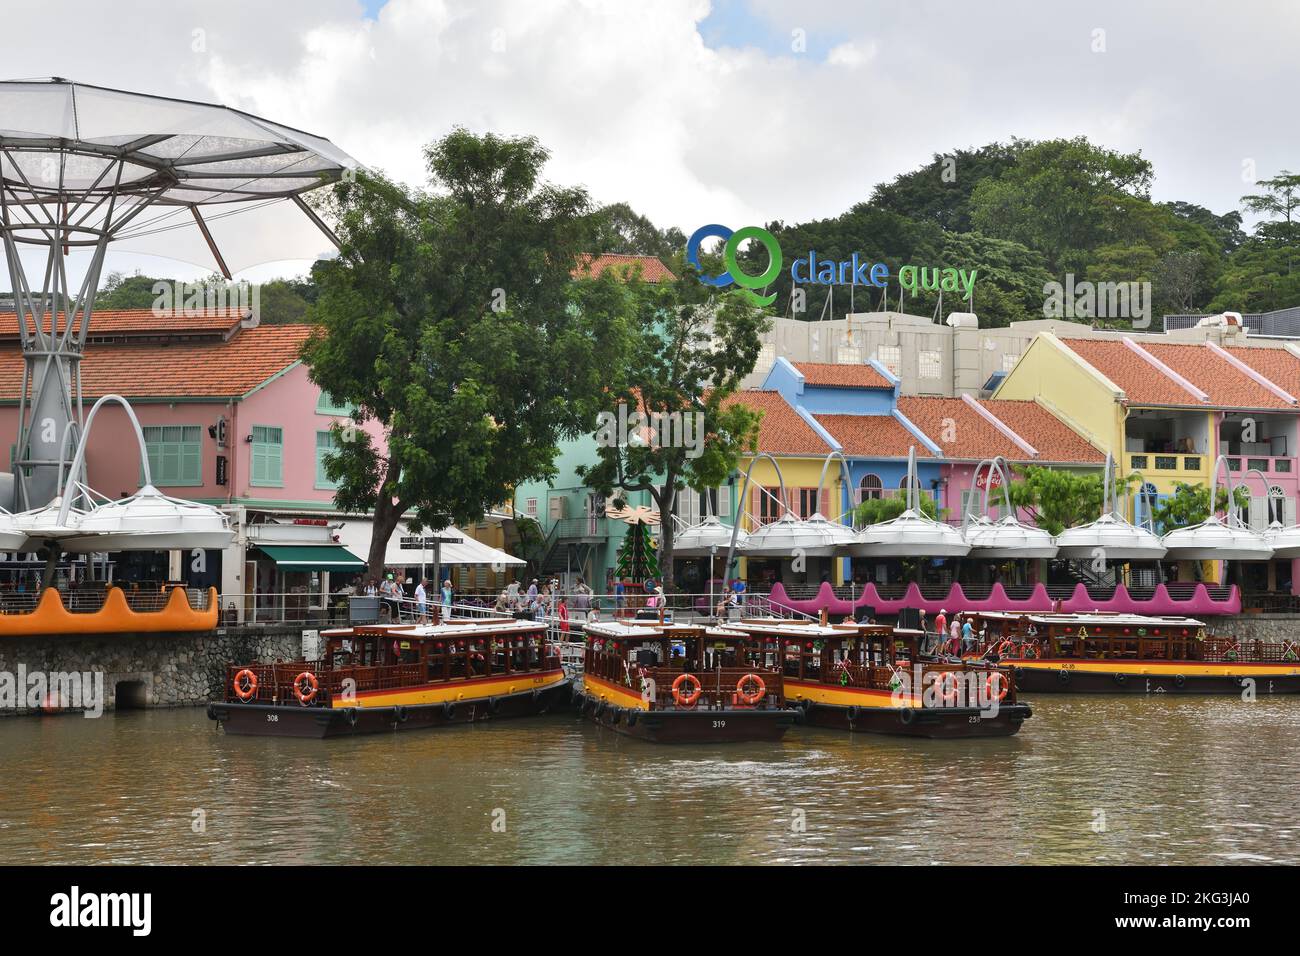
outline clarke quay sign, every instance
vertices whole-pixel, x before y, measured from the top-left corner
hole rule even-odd
[[[700,281],[720,289],[735,282],[753,303],[763,306],[772,305],[777,294],[760,295],[757,291],[771,284],[779,275],[785,261],[779,243],[769,231],[760,227],[750,226],[734,231],[720,224],[708,224],[697,229],[687,242],[686,260],[700,272]],[[871,262],[854,253],[850,259],[838,261],[828,258],[818,258],[815,249],[792,261],[789,272],[794,284],[887,286],[890,278],[889,266],[882,262]],[[925,292],[952,292],[970,299],[977,274],[976,270],[902,265],[896,274],[901,288],[913,295]],[[741,245],[751,238],[764,247],[769,255],[769,267],[759,275],[748,275],[739,265],[738,252]],[[703,241],[710,238],[723,239],[723,261],[726,271],[716,276],[706,275],[700,262],[700,248]]]

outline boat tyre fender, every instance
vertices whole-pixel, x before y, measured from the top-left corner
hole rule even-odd
[[[405,723],[408,719],[409,715],[406,707],[402,705],[397,705],[394,709],[394,717],[397,724]]]
[[[1058,681],[1061,685],[1069,685],[1072,676],[1070,671],[1062,668],[1058,673],[1057,677]]]
[[[905,707],[900,710],[899,717],[900,723],[905,726],[910,726],[915,722],[916,718],[915,708],[911,707]]]
[[[531,692],[531,700],[535,703],[540,699],[542,691],[540,687],[534,687]]]
[[[351,708],[346,708],[344,712],[346,720],[351,727],[356,727],[358,716],[357,708],[353,707]]]
[[[810,713],[814,706],[814,701],[810,698],[805,698],[802,702],[802,710],[805,715]]]
[[[599,719],[603,714],[606,709],[606,701],[602,699],[596,702],[592,713],[593,717]]]
[[[616,725],[620,723],[622,718],[623,713],[622,708],[616,706],[611,709],[611,724]]]
[[[1115,673],[1113,677],[1116,683],[1122,686],[1126,680],[1126,675],[1122,673]]]
[[[1185,686],[1186,682],[1186,677],[1181,674],[1177,674],[1174,678],[1174,683],[1176,687],[1181,689]]]
[[[627,712],[627,725],[630,729],[635,726],[639,718],[639,713],[637,709],[633,708],[629,708]]]
[[[454,718],[456,710],[456,704],[452,701],[446,701],[443,703],[442,710],[443,716],[445,720],[450,721]]]
[[[856,721],[860,715],[861,708],[857,705],[853,705],[848,708],[847,715],[849,722],[851,723]]]

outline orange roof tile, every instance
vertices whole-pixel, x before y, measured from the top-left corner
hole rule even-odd
[[[244,317],[244,310],[230,309],[206,311],[196,314],[183,311],[160,314],[148,309],[93,311],[88,335],[145,336],[161,333],[175,334],[196,333],[221,333],[233,329]],[[17,313],[0,313],[0,339],[16,339],[20,335]],[[61,311],[58,315],[58,329],[63,332],[65,326],[65,314]],[[48,314],[42,326],[47,333],[50,328],[50,318]]]
[[[284,325],[247,328],[228,340],[170,344],[102,344],[88,350],[81,362],[83,393],[89,399],[108,393],[119,393],[129,398],[205,397],[238,398],[298,361],[302,346],[314,328],[307,325]],[[18,400],[21,387],[23,359],[18,347],[0,348],[0,400]]]
[[[1039,452],[1039,461],[1062,463],[1103,463],[1105,458],[1103,453],[1037,402],[1026,400],[988,400],[979,400],[979,404],[992,413],[1004,424]]]
[[[607,253],[593,256],[584,256],[574,273],[575,277],[581,274],[601,275],[608,269],[615,268],[625,272],[639,267],[642,280],[656,282],[676,279],[675,275],[657,258],[650,256]]]
[[[885,388],[892,389],[892,383],[871,365],[864,364],[810,363],[794,363],[795,367],[804,377],[806,385],[859,388]]]
[[[1012,461],[1028,460],[1028,454],[1019,446],[960,398],[951,398],[904,396],[898,400],[898,410],[938,445],[943,458],[979,460],[1001,455]]]
[[[1257,347],[1237,347],[1225,349],[1234,357],[1243,362],[1294,397],[1300,398],[1300,359],[1285,348]]]
[[[918,458],[934,458],[932,454],[922,441],[909,431],[892,415],[823,414],[814,417],[841,445],[844,453],[848,457],[907,458],[910,448],[915,447]]]
[[[745,390],[728,397],[724,402],[724,406],[740,402],[763,413],[760,423],[757,450],[774,454],[805,455],[825,455],[832,449],[805,420],[775,391]]]
[[[1205,407],[1193,394],[1157,369],[1118,340],[1070,338],[1061,340],[1064,345],[1122,389],[1130,404]]]
[[[1206,393],[1212,405],[1235,408],[1290,408],[1294,407],[1240,370],[1204,344],[1142,344],[1143,348]]]

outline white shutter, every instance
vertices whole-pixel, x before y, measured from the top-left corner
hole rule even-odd
[[[1296,524],[1296,500],[1291,497],[1284,498],[1284,506],[1283,510],[1284,516],[1284,525],[1290,526]]]
[[[731,519],[731,487],[728,485],[721,485],[718,489],[717,497],[718,507],[718,516],[723,520],[729,523]]]
[[[1268,508],[1266,499],[1258,496],[1252,496],[1249,501],[1248,520],[1249,527],[1256,530],[1261,530],[1267,527]]]

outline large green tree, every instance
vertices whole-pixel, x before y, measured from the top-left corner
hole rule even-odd
[[[753,409],[731,399],[741,380],[752,371],[760,350],[760,334],[768,327],[768,317],[736,290],[719,291],[703,284],[691,270],[676,262],[679,278],[652,284],[632,273],[621,281],[636,309],[624,362],[608,366],[609,388],[602,417],[596,423],[597,463],[578,470],[584,481],[603,494],[646,491],[660,513],[659,563],[666,590],[673,585],[673,525],[677,492],[689,487],[701,490],[723,484],[734,470],[742,453],[753,448],[759,417]],[[618,434],[619,406],[624,406],[624,418],[634,413],[650,416],[650,432]]]
[[[335,398],[355,406],[354,419],[380,422],[387,447],[380,447],[360,428],[339,428],[340,450],[326,457],[326,473],[339,484],[335,500],[344,511],[374,511],[369,570],[380,571],[387,542],[402,515],[411,514],[415,528],[474,521],[508,497],[515,484],[552,477],[558,440],[589,430],[603,394],[603,368],[619,361],[628,297],[614,277],[574,283],[570,276],[582,252],[589,202],[584,190],[547,185],[540,176],[548,154],[534,138],[479,137],[459,128],[424,150],[431,189],[411,191],[377,175],[338,184],[322,203],[342,243],[339,256],[315,269],[319,297],[310,314],[320,328],[303,350],[312,380]]]

